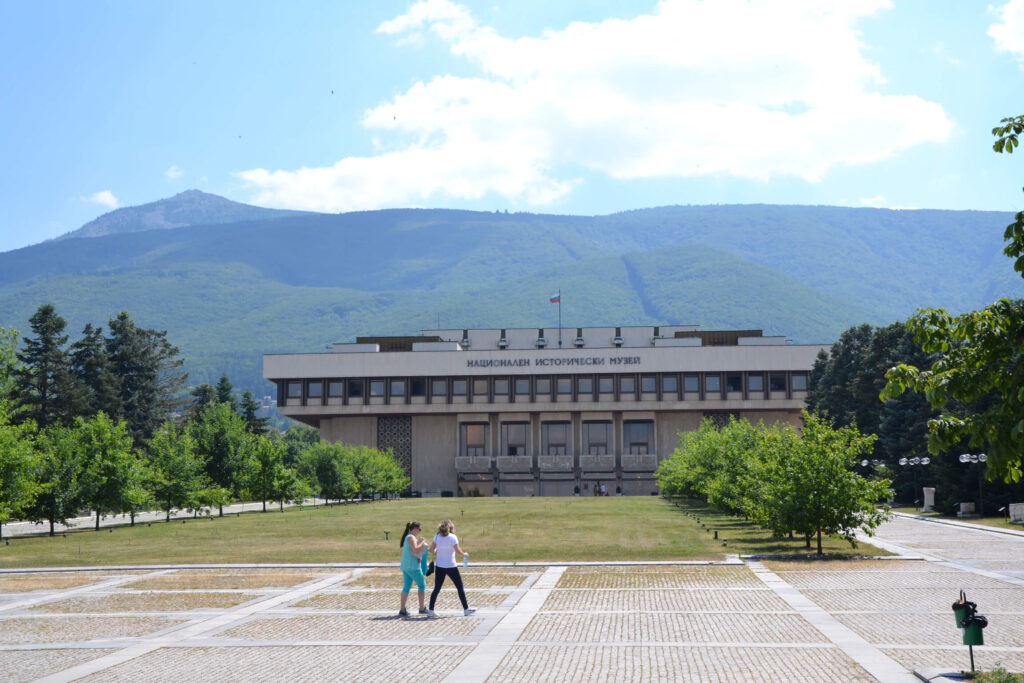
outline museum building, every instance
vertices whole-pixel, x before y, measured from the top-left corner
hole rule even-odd
[[[355,343],[335,343],[330,352],[264,355],[264,376],[275,384],[281,414],[318,428],[324,440],[393,450],[412,478],[412,490],[428,497],[450,492],[460,495],[594,495],[603,484],[608,494],[644,495],[657,493],[654,470],[677,446],[680,432],[696,429],[705,418],[723,422],[731,415],[755,421],[799,423],[812,366],[822,345],[789,345],[784,337],[764,336],[760,330],[701,331],[698,326],[638,326],[549,329],[427,329],[418,337],[359,337]]]

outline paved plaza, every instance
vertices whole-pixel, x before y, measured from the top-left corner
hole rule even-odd
[[[969,660],[949,607],[962,588],[990,620],[985,646],[974,649],[978,666],[1024,671],[1024,537],[900,518],[882,527],[879,542],[902,558],[847,561],[728,560],[720,563],[660,563],[636,565],[523,565],[477,566],[464,571],[470,602],[480,611],[464,618],[454,590],[446,586],[438,602],[439,619],[396,617],[400,577],[394,567],[152,568],[124,570],[0,573],[0,680],[91,681],[408,680],[497,681],[914,681],[914,669],[960,670]]]

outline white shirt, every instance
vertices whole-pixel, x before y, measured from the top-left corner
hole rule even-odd
[[[448,569],[456,567],[455,551],[455,547],[459,542],[457,537],[454,533],[444,536],[436,534],[433,540],[436,546],[436,558],[435,562],[436,566]]]

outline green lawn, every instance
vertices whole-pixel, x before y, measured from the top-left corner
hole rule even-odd
[[[1004,516],[989,516],[978,518],[961,519],[956,517],[956,515],[948,515],[938,512],[929,512],[925,513],[921,512],[919,508],[909,507],[895,507],[892,511],[927,517],[942,519],[947,519],[960,522],[1024,531],[1024,525],[1007,521]]]
[[[0,547],[0,567],[181,563],[398,562],[398,538],[407,520],[419,520],[430,538],[441,518],[451,517],[463,547],[471,553],[471,561],[522,561],[723,559],[726,554],[806,554],[802,540],[772,539],[768,533],[734,517],[724,516],[694,502],[681,509],[657,497],[492,498],[414,499],[298,509],[174,522],[69,533],[65,536],[15,538]],[[830,554],[885,554],[868,545],[853,549],[841,539],[828,539],[824,549]],[[683,513],[684,509],[701,516],[701,522]],[[720,531],[716,541],[712,530]]]

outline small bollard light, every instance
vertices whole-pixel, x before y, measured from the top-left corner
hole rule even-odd
[[[109,533],[113,533],[113,529],[109,529],[109,531],[108,529]]]
[[[726,539],[723,539],[722,544],[722,546],[727,546],[727,542],[728,543]]]
[[[389,531],[385,530],[384,532],[386,541],[389,540]]]
[[[718,532],[716,529],[714,532],[714,539],[718,540]]]

